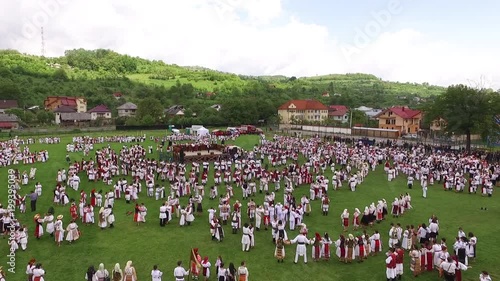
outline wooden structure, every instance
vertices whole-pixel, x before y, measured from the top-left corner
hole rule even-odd
[[[395,139],[399,138],[400,134],[398,130],[388,129],[373,128],[363,127],[353,127],[351,131],[351,135],[356,136],[361,136],[370,138],[374,137],[385,138],[390,138]]]
[[[212,144],[208,146],[207,145],[193,144],[181,144],[173,147],[173,161],[182,163],[199,162],[214,162],[221,159],[229,159],[229,154],[227,153],[224,145]]]

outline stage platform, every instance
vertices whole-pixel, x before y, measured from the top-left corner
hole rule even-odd
[[[206,150],[202,151],[190,152],[183,152],[185,153],[184,158],[184,163],[188,163],[195,162],[199,163],[204,162],[214,162],[220,159],[229,159],[229,155],[225,154],[218,150],[212,150],[209,152]],[[180,158],[178,154],[174,154],[174,161],[179,163],[180,159]]]

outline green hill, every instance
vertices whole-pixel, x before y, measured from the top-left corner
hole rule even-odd
[[[113,109],[127,101],[137,103],[146,98],[154,98],[165,108],[175,104],[181,104],[188,108],[191,117],[194,112],[197,118],[212,118],[214,123],[230,120],[236,123],[253,123],[261,119],[267,120],[276,115],[276,107],[290,99],[317,99],[326,104],[343,104],[351,107],[366,106],[379,108],[399,104],[416,107],[422,99],[429,99],[444,92],[444,88],[425,84],[388,82],[369,74],[335,74],[311,77],[259,76],[249,76],[227,73],[196,66],[183,67],[154,60],[150,60],[119,54],[110,50],[87,50],[80,49],[66,51],[63,57],[48,58],[23,54],[13,50],[0,50],[0,99],[17,99],[20,105],[27,107],[36,105],[41,106],[45,97],[54,95],[83,96],[87,98],[89,108],[102,103]],[[210,106],[214,104],[223,104],[221,112],[215,112]],[[116,92],[121,92],[125,98],[117,100],[112,96]]]

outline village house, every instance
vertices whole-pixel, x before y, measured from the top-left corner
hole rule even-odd
[[[349,121],[349,110],[346,106],[342,105],[330,105],[328,108],[328,118],[337,122],[346,123]]]
[[[280,118],[280,124],[291,124],[294,122],[301,122],[305,121],[310,122],[322,122],[328,119],[328,107],[320,102],[316,100],[290,100],[278,108],[278,114]]]
[[[378,118],[376,117],[380,112],[381,114],[382,110],[364,106],[360,106],[360,107],[354,109],[356,110],[364,112],[367,117],[372,120],[376,120]]]
[[[418,110],[413,110],[408,107],[404,106],[394,106],[386,109],[377,115],[379,122],[379,129],[388,129],[397,130],[403,134],[417,134],[419,131],[422,118],[422,112]]]
[[[185,112],[184,106],[180,105],[174,105],[164,110],[164,116],[169,117],[180,116],[184,116],[184,112]]]
[[[446,120],[445,120],[442,118],[437,118],[437,119],[432,121],[429,128],[432,133],[434,133],[444,131],[445,128],[447,124]]]
[[[16,115],[12,114],[0,114],[0,130],[9,129],[18,129],[19,127],[19,119]]]
[[[119,92],[114,92],[116,93],[113,93],[114,98],[117,100],[118,100],[123,97],[123,94]]]
[[[137,109],[137,105],[134,104],[130,102],[128,102],[118,107],[117,108],[118,113],[118,117],[134,117],[136,114]]]
[[[66,106],[73,107],[75,108],[77,112],[81,113],[83,112],[87,112],[87,101],[85,98],[81,97],[77,97],[57,96],[48,96],[44,101],[44,106],[46,110],[54,111],[56,109],[60,106]]]
[[[85,127],[90,126],[91,118],[91,114],[86,112],[58,112],[55,116],[55,123],[62,126],[70,126]]]
[[[88,111],[91,115],[91,120],[104,119],[111,119],[112,117],[112,113],[110,109],[106,106],[101,104],[95,107]]]
[[[16,108],[18,108],[18,104],[17,100],[0,100],[0,114],[6,113],[5,112],[5,110]]]

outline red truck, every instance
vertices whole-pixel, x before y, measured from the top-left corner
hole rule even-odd
[[[238,129],[240,134],[259,134],[263,133],[263,131],[255,126],[251,125],[241,125]]]

